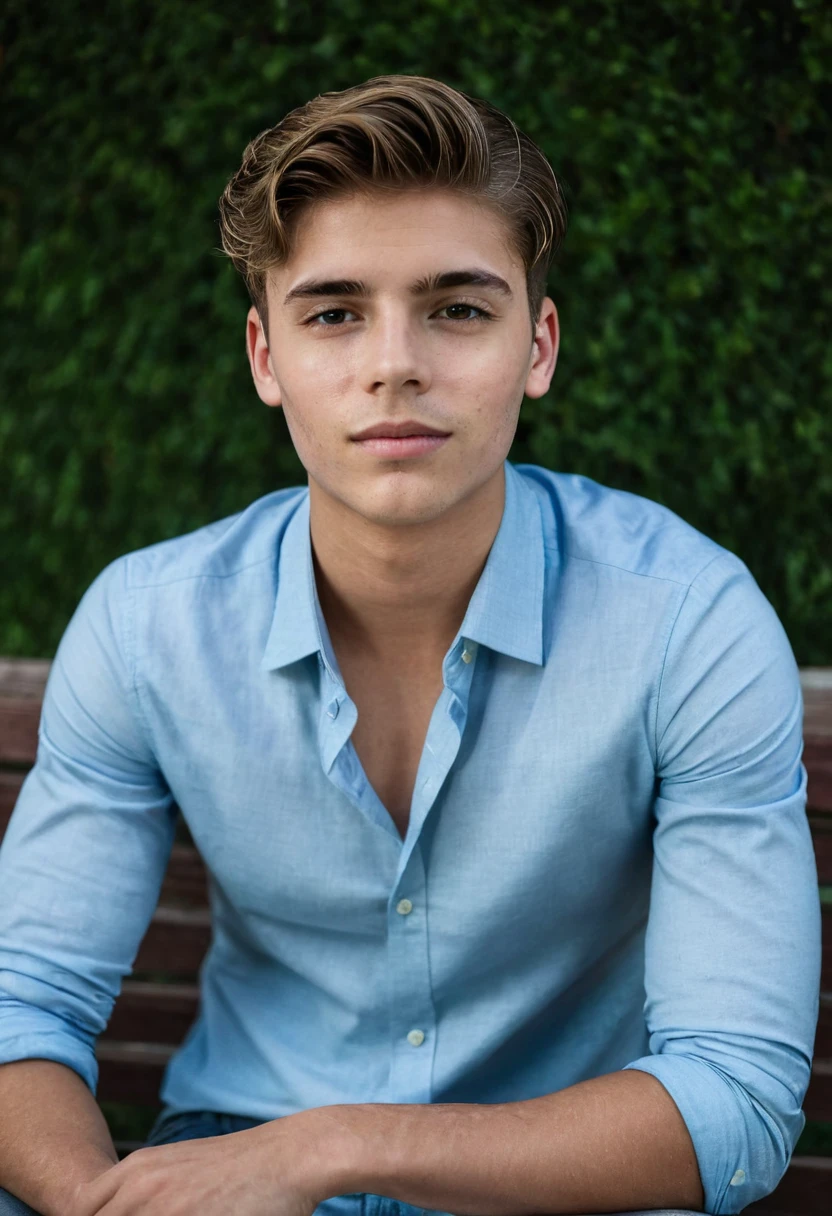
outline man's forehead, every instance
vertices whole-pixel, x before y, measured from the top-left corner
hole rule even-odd
[[[492,287],[511,299],[513,292],[507,280],[526,274],[507,221],[491,204],[449,190],[408,190],[388,195],[352,195],[317,201],[304,207],[291,224],[292,251],[287,262],[269,269],[266,278],[270,301],[281,304],[304,293],[298,289],[309,283],[355,283],[363,286],[351,294],[372,295],[380,285],[379,280],[395,278],[397,286],[418,295],[430,289],[427,280],[433,280],[433,287],[463,285],[463,276],[473,286]],[[386,247],[391,235],[401,257],[392,260]],[[349,233],[349,248],[344,248],[344,229],[357,224],[358,230]],[[458,282],[436,280],[456,273],[461,276]],[[314,294],[336,294],[325,290]]]
[[[460,226],[469,231],[472,223],[485,227],[504,224],[505,218],[492,201],[472,193],[447,187],[414,185],[410,187],[353,189],[302,203],[293,213],[290,221],[297,237],[316,232],[338,231],[341,227],[353,224],[363,225],[371,218],[374,232],[388,225],[396,229],[404,225],[446,225],[450,229]]]

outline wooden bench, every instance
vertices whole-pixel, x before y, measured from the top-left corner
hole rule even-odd
[[[175,842],[157,908],[138,953],[132,975],[125,980],[108,1026],[97,1042],[96,1053],[100,1069],[98,1100],[131,1103],[160,1110],[158,1093],[165,1064],[190,1027],[199,1006],[198,970],[209,944],[211,931],[205,870],[180,815]],[[34,761],[41,703],[49,661],[0,659],[0,838],[8,822],[24,775]],[[825,897],[832,895],[832,756],[832,668],[814,668],[801,671],[806,711],[804,760],[809,774],[809,811],[821,887]],[[832,1122],[832,900],[826,899],[823,909],[824,939],[821,1007],[812,1078],[803,1108],[809,1121]],[[832,1157],[795,1157],[775,1193],[745,1210],[751,1213],[825,1213],[832,1205]],[[117,1145],[122,1156],[137,1145],[124,1142]]]

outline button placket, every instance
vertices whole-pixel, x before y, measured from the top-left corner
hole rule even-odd
[[[389,904],[388,960],[389,1021],[392,1051],[390,1079],[390,1102],[431,1102],[433,1060],[435,1036],[435,1012],[431,988],[425,908],[426,881],[422,853],[416,840],[408,863]],[[408,892],[407,896],[401,895],[402,888]]]
[[[402,896],[389,907],[388,933],[389,1021],[392,1050],[389,1101],[427,1103],[432,1100],[432,1080],[436,1035],[436,1018],[430,975],[424,863],[419,843],[421,828],[457,755],[466,721],[468,696],[475,668],[476,644],[461,637],[446,657],[443,667],[444,687],[430,721],[414,794],[408,831],[400,857],[394,892],[408,891],[408,897]]]

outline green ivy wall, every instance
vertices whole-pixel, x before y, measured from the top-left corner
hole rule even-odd
[[[575,472],[661,501],[744,559],[781,616],[800,664],[832,664],[832,6],[815,0],[750,3],[709,0],[583,0],[579,3],[437,0],[322,3],[264,0],[222,6],[202,0],[114,0],[107,4],[6,0],[0,35],[0,653],[49,657],[85,587],[113,557],[239,510],[260,494],[305,480],[281,417],[257,399],[243,350],[246,291],[219,249],[216,201],[250,137],[314,95],[388,72],[432,75],[501,106],[541,145],[564,182],[571,218],[565,249],[549,285],[562,317],[561,355],[550,393],[524,405],[511,458]]]

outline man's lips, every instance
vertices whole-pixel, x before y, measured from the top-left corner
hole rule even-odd
[[[381,422],[365,429],[352,437],[354,441],[362,441],[372,439],[398,439],[422,436],[447,437],[450,433],[413,420],[408,420],[400,422]]]
[[[427,455],[435,451],[445,443],[451,434],[425,424],[410,420],[402,422],[383,422],[367,428],[352,438],[363,450],[378,457],[396,460]]]

